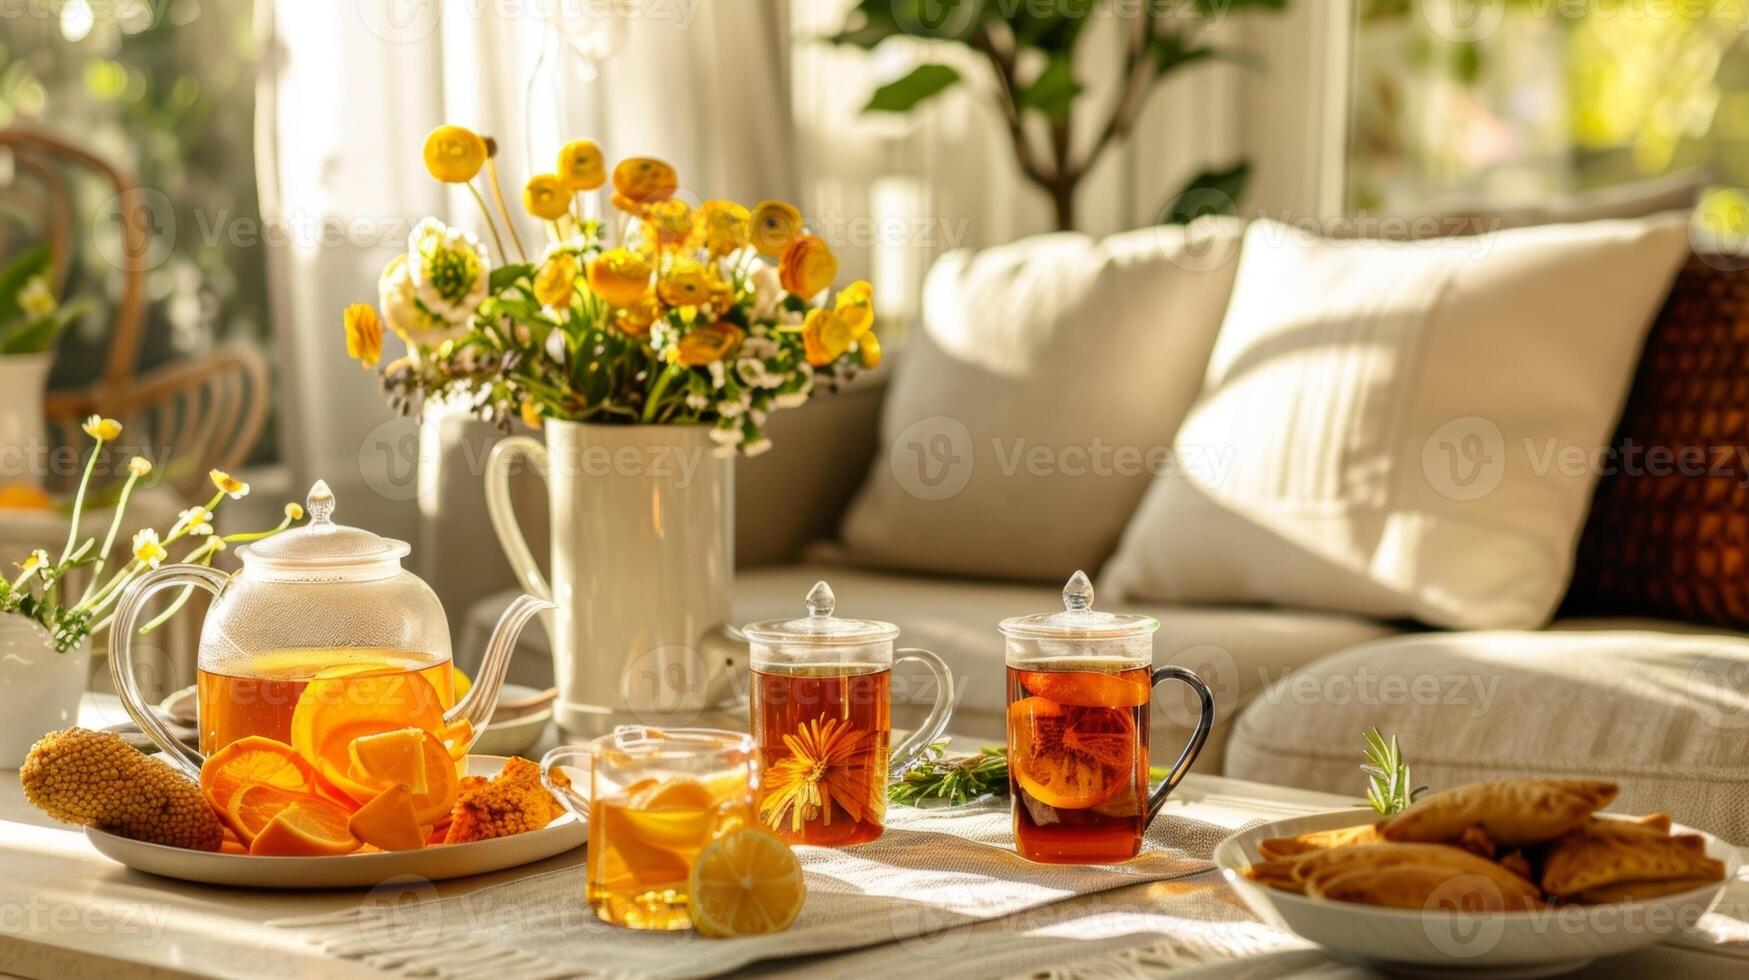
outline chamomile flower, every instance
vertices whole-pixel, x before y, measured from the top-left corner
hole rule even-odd
[[[209,477],[216,488],[233,499],[239,499],[249,494],[250,488],[248,484],[235,478],[223,471],[215,469],[209,472]]]
[[[299,504],[295,502],[289,502],[285,505],[284,512],[286,519],[293,521],[301,520],[305,514],[304,508]]]
[[[153,471],[153,465],[149,459],[139,456],[135,456],[130,459],[128,466],[130,475],[137,477],[145,477]]]
[[[204,507],[199,505],[180,511],[177,526],[189,534],[195,536],[205,536],[213,534],[212,517],[212,512]]]
[[[124,428],[119,421],[94,414],[88,417],[81,427],[85,433],[95,439],[102,441],[112,441],[119,437]]]
[[[35,549],[23,561],[16,564],[26,578],[48,565],[50,559],[45,549]]]
[[[132,552],[135,559],[150,568],[157,568],[168,555],[155,530],[146,527],[135,534],[132,541]]]

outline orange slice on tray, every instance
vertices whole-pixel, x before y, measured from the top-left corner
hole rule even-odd
[[[352,745],[354,740],[407,728],[421,729],[427,793],[414,795],[422,822],[433,822],[453,804],[458,762],[434,732],[447,730],[443,717],[443,706],[435,688],[418,673],[361,669],[354,665],[323,672],[307,685],[294,709],[291,726],[291,745],[311,763],[322,782],[360,806],[372,799],[394,782],[352,775]]]
[[[348,827],[351,834],[366,843],[386,851],[418,850],[426,844],[426,833],[418,821],[413,803],[414,794],[405,784],[397,784],[367,803],[351,816]]]
[[[1019,681],[1028,694],[1046,698],[1061,705],[1088,707],[1130,708],[1145,705],[1149,698],[1149,688],[1145,681],[1133,680],[1120,674],[1088,671],[1023,671],[1019,673]]]
[[[244,844],[249,844],[278,813],[295,803],[310,801],[327,803],[316,796],[262,783],[246,783],[231,797],[225,812],[226,820]]]
[[[696,930],[708,937],[729,937],[782,931],[791,925],[802,908],[806,891],[801,868],[792,850],[779,838],[763,828],[748,827],[723,835],[698,854],[688,880],[688,911]]]
[[[349,743],[350,764],[348,775],[363,782],[377,784],[404,784],[414,793],[424,794],[428,790],[424,748],[424,730],[416,728],[404,728],[376,734],[360,736]]]
[[[250,846],[251,855],[280,856],[332,856],[350,853],[358,849],[361,843],[349,830],[349,813],[336,805],[312,798],[290,804],[272,817],[255,837]]]
[[[228,813],[231,798],[246,784],[260,784],[298,793],[313,793],[316,789],[315,775],[311,765],[287,744],[262,736],[249,736],[231,743],[207,758],[202,766],[199,783],[203,793],[211,806],[221,814]]]
[[[1095,807],[1117,795],[1136,779],[1138,770],[1135,724],[1128,709],[1064,706],[1044,697],[1027,697],[1010,705],[1008,722],[1012,744],[1011,769],[1021,788],[1038,801],[1057,808],[1080,809]]]

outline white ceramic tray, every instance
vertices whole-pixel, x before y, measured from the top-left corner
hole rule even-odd
[[[230,886],[285,889],[374,887],[395,876],[413,876],[433,881],[511,868],[561,854],[587,842],[586,825],[569,812],[541,830],[472,843],[432,846],[416,851],[357,854],[328,857],[274,857],[206,852],[137,841],[87,827],[86,835],[100,853],[135,870],[183,880]],[[474,755],[469,758],[469,774],[489,777],[501,770],[505,757]]]

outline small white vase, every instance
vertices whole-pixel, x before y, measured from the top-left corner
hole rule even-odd
[[[20,767],[32,745],[44,734],[74,725],[86,683],[90,646],[89,637],[67,652],[56,652],[48,634],[35,623],[18,615],[0,615],[0,768]]]
[[[54,361],[51,353],[0,355],[0,483],[25,482],[40,486],[47,461],[43,404],[48,375]]]

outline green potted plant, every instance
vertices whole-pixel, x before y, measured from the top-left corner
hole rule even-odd
[[[43,400],[55,343],[63,331],[83,315],[85,303],[63,303],[53,287],[52,255],[45,245],[25,250],[0,268],[0,446],[25,448],[44,438]],[[0,473],[0,482],[21,481],[40,483],[40,474],[8,464],[8,472]]]
[[[1287,0],[1149,0],[1140,4],[1101,0],[1061,0],[1047,4],[993,0],[861,0],[852,10],[842,31],[827,40],[869,50],[893,38],[909,38],[957,48],[986,67],[994,82],[994,103],[1003,117],[1022,176],[1050,198],[1058,230],[1076,228],[1076,194],[1086,176],[1108,151],[1126,140],[1150,97],[1171,74],[1217,59],[1255,65],[1245,53],[1207,41],[1207,29],[1219,15],[1245,10],[1280,11]],[[1161,210],[1162,222],[1185,222],[1204,213],[1233,211],[1249,174],[1249,163],[1243,160],[1196,174]],[[1081,45],[1088,26],[1100,17],[1118,20],[1125,38],[1117,94],[1102,107],[1088,105],[1076,60],[1095,56]],[[965,80],[959,68],[944,62],[927,62],[875,91],[864,111],[907,113]],[[1090,141],[1076,139],[1079,115],[1097,110],[1099,122]]]

